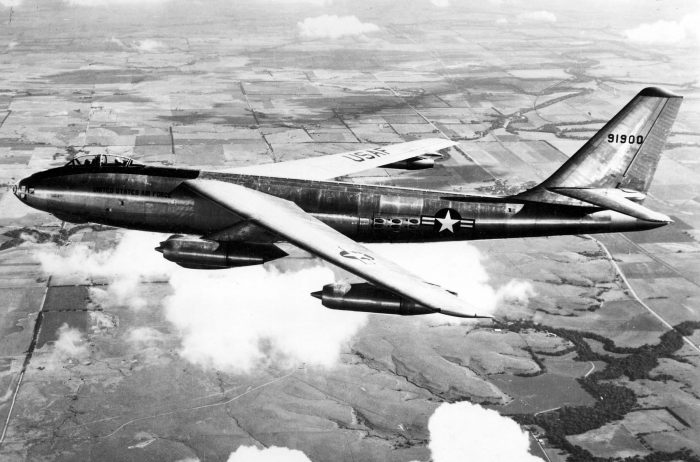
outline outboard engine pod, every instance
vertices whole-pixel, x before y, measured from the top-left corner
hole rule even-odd
[[[404,316],[436,313],[437,311],[424,306],[400,296],[388,290],[376,287],[368,283],[360,283],[356,284],[328,284],[320,291],[310,294],[321,300],[323,305],[329,309],[391,314]]]

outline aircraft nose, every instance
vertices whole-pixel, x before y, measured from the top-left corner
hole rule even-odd
[[[29,188],[28,179],[26,178],[21,180],[16,184],[12,187],[13,192],[20,200],[25,201],[26,199]]]

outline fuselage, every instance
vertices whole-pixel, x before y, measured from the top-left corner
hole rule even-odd
[[[468,196],[449,192],[326,181],[312,181],[232,174],[131,164],[127,165],[94,165],[65,166],[37,173],[20,182],[14,193],[26,204],[72,222],[91,222],[126,228],[158,232],[205,235],[226,229],[241,221],[240,217],[181,186],[183,181],[199,178],[234,183],[294,202],[304,210],[345,235],[361,242],[416,242],[483,239],[642,230],[654,228],[666,224],[641,220],[615,212],[594,207],[578,207],[530,202],[509,197]]]

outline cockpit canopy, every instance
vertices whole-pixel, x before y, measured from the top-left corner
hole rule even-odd
[[[128,157],[108,154],[101,154],[97,155],[86,155],[75,157],[64,166],[69,167],[82,167],[87,166],[91,167],[114,166],[122,166],[126,167],[133,166],[140,166],[143,164],[136,164],[133,159]]]

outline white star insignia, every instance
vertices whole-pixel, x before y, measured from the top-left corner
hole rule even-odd
[[[445,218],[440,218],[436,217],[435,219],[439,222],[441,226],[438,232],[442,232],[443,230],[447,230],[452,233],[454,233],[453,226],[460,221],[452,218],[449,209],[446,213]]]

